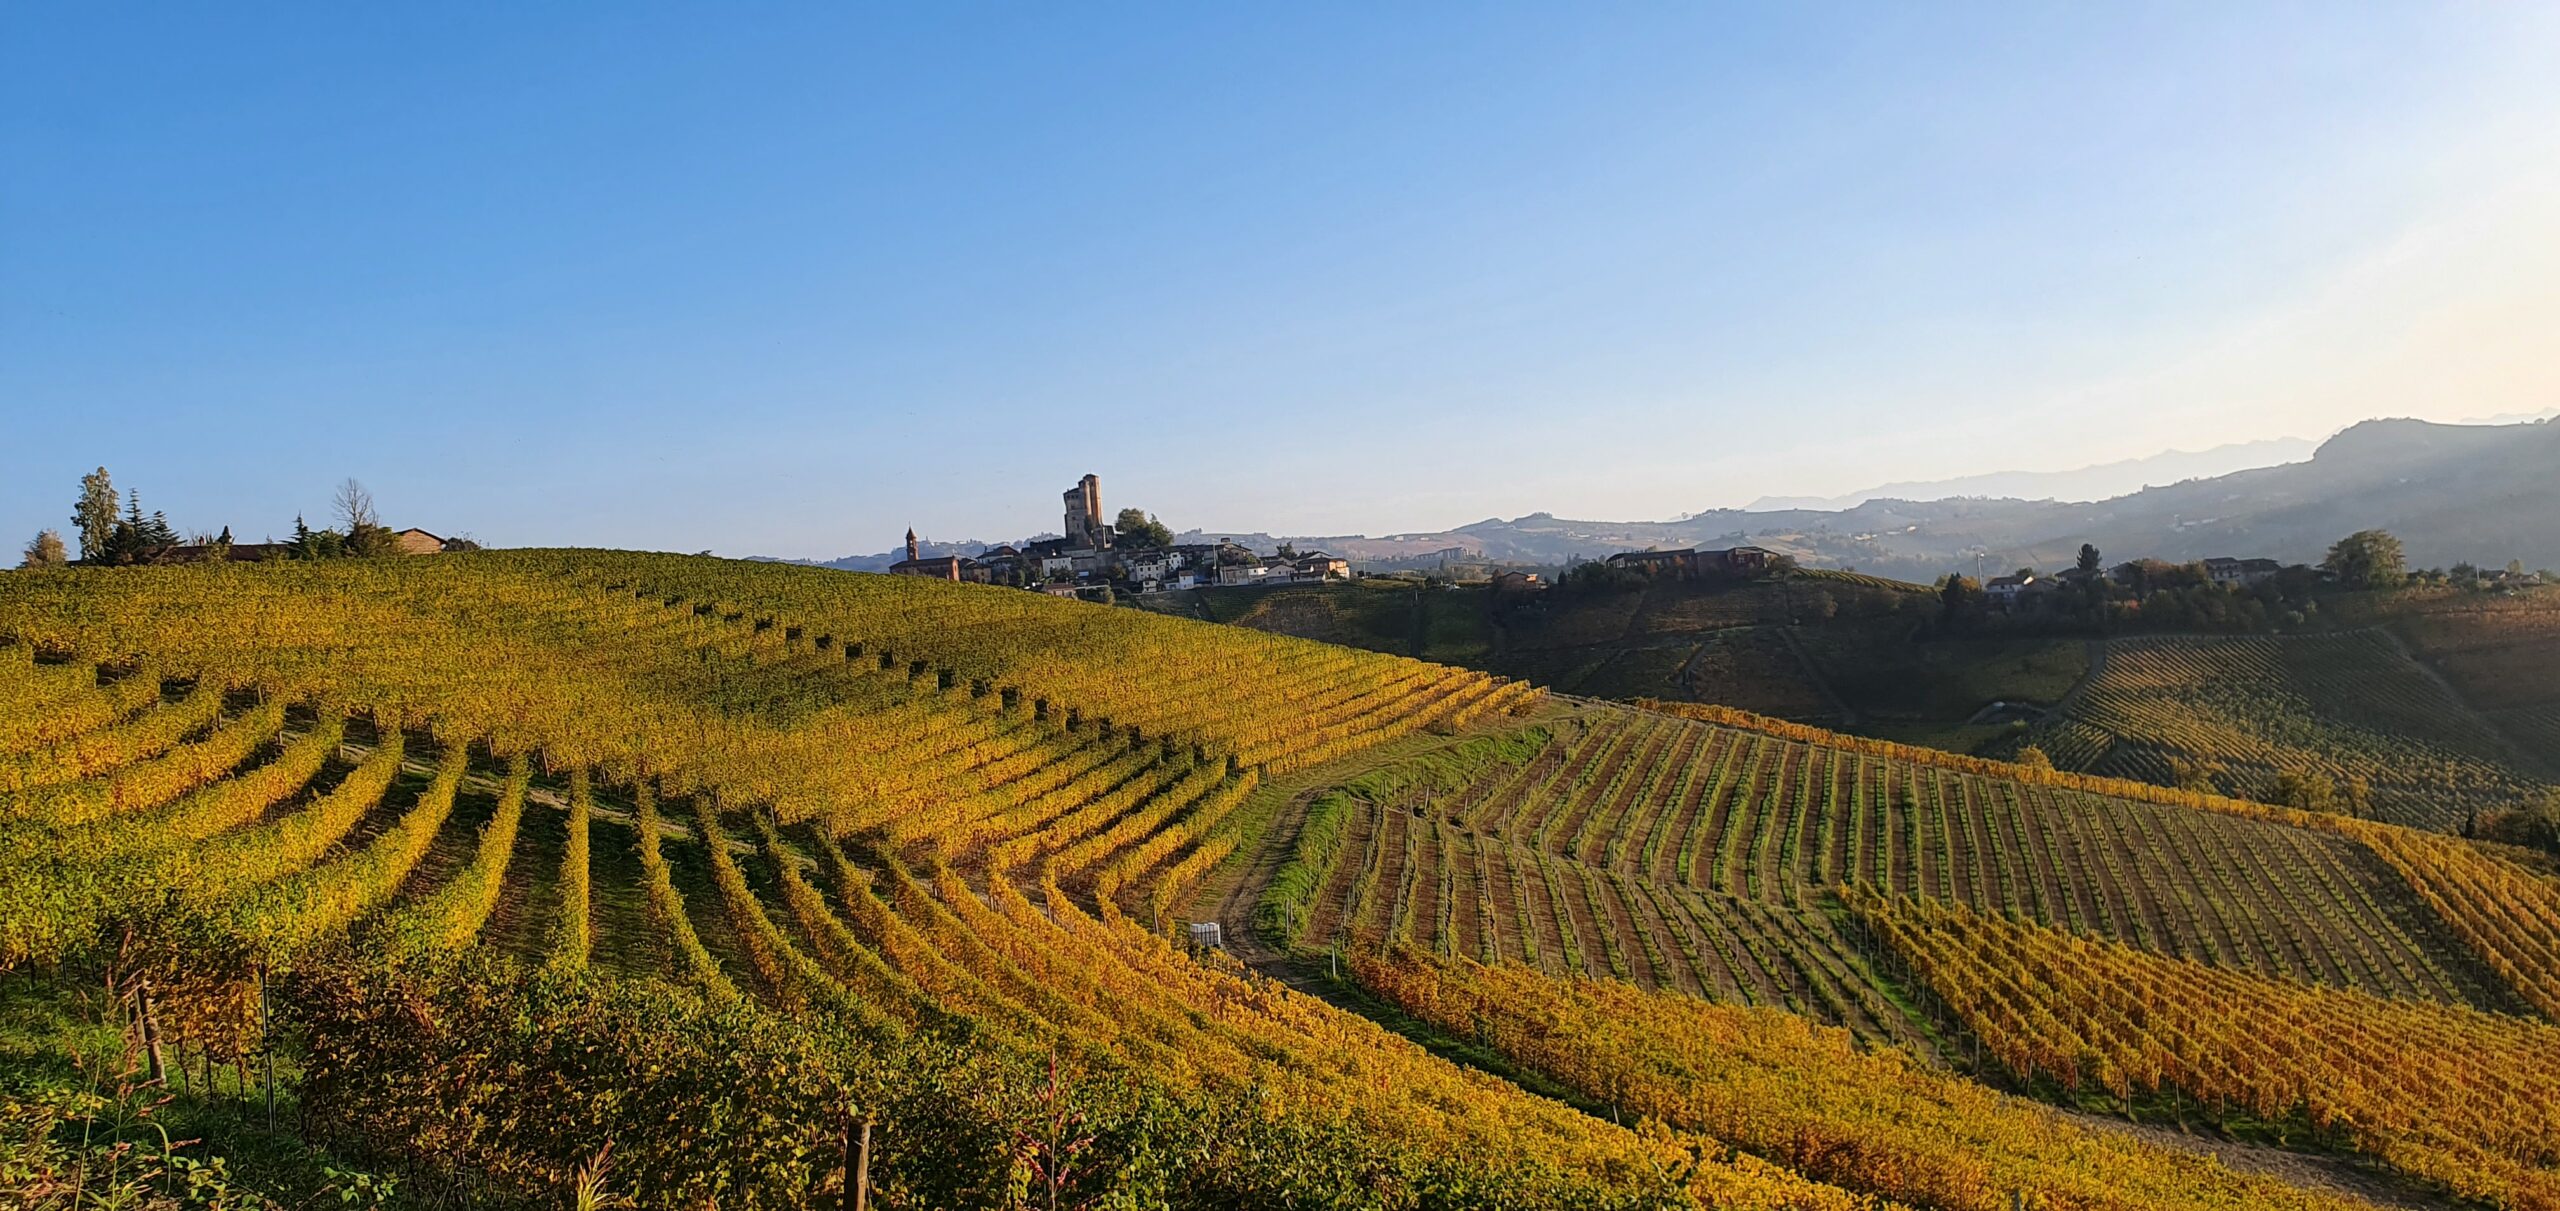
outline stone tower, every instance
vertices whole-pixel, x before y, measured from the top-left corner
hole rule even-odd
[[[914,562],[920,559],[920,546],[918,537],[911,527],[907,532],[905,537],[907,561]]]
[[[1103,530],[1102,511],[1098,475],[1086,474],[1078,483],[1063,494],[1064,508],[1064,535],[1078,546],[1098,548]]]

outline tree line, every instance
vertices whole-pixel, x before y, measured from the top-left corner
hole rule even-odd
[[[82,477],[70,522],[79,548],[75,557],[60,530],[42,529],[22,550],[21,568],[52,568],[78,564],[86,566],[122,566],[198,559],[217,562],[231,559],[235,543],[228,524],[215,533],[197,532],[184,538],[160,510],[144,513],[137,490],[118,491],[107,468],[101,467]],[[399,554],[399,535],[381,522],[373,497],[361,482],[351,477],[340,484],[332,496],[334,525],[314,530],[301,515],[296,515],[291,542],[258,544],[260,558],[310,560]],[[461,549],[477,549],[477,544],[461,538]]]
[[[2203,561],[2181,563],[2145,558],[2105,570],[2099,548],[2083,543],[2073,569],[2053,579],[2053,588],[2019,597],[1999,609],[1987,587],[1976,578],[1952,572],[1935,582],[1939,608],[1931,628],[1937,632],[2004,631],[2194,631],[2247,634],[2296,631],[2319,620],[2321,595],[2339,591],[2388,591],[2414,586],[2486,591],[2526,576],[2520,562],[2511,562],[2502,574],[2465,563],[2446,569],[2409,569],[2400,539],[2386,531],[2371,528],[2339,539],[2318,565],[2294,564],[2239,583],[2217,582]],[[2012,575],[2030,581],[2038,570],[2022,566]]]

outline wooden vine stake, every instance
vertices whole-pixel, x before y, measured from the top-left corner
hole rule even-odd
[[[271,1132],[275,1127],[275,1070],[274,1047],[270,1025],[267,974],[262,964],[258,970],[259,1019],[260,1045],[263,1057],[267,1127]]]
[[[868,1211],[870,1186],[868,1174],[874,1118],[866,1115],[857,1122],[853,1116],[852,1108],[847,1106],[844,1145],[845,1180],[842,1189],[842,1207],[847,1211]]]

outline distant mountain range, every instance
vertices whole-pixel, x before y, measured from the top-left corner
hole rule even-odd
[[[2410,420],[2376,420],[2353,426],[2319,445],[2308,460],[2154,487],[2095,503],[1968,497],[1924,501],[1878,497],[1844,509],[1719,509],[1668,522],[1580,521],[1539,513],[1511,520],[1492,519],[1436,534],[1310,539],[1336,554],[1374,562],[1418,562],[1452,546],[1495,563],[1550,565],[1627,550],[1753,544],[1790,553],[1811,566],[1844,567],[1919,580],[1952,570],[2064,567],[2087,541],[2114,559],[2154,557],[2181,561],[2219,555],[2315,562],[2336,539],[2359,529],[2383,527],[2402,538],[2414,566],[2438,566],[2467,561],[2496,567],[2518,558],[2531,567],[2560,566],[2560,424],[2450,425]]]
[[[1876,499],[1931,501],[1957,497],[2010,498],[2029,500],[2098,501],[2190,479],[2216,477],[2243,470],[2301,461],[2312,456],[2319,443],[2307,438],[2277,438],[2221,446],[2198,452],[2170,451],[2146,457],[2069,470],[1996,472],[1942,480],[1891,483],[1835,497],[1764,497],[1745,506],[1743,511],[1846,510]]]
[[[2149,487],[2089,503],[2057,499],[2054,485],[2163,477],[2200,459],[2284,456],[2285,441],[2247,443],[2194,454],[2172,453],[2073,472],[1980,476],[1905,487],[1916,494],[2004,483],[2032,484],[2042,498],[1871,495],[1850,506],[1717,509],[1662,523],[1567,520],[1543,512],[1429,532],[1382,536],[1190,532],[1183,542],[1231,538],[1267,552],[1283,541],[1379,567],[1432,566],[1447,552],[1501,564],[1548,567],[1629,550],[1754,544],[1789,553],[1807,564],[1923,580],[1951,570],[2066,567],[2082,542],[2095,543],[2111,561],[2140,557],[2186,560],[2225,555],[2316,562],[2337,538],[2363,528],[2387,529],[2402,539],[2413,567],[2522,562],[2530,568],[2560,567],[2560,424],[2548,417],[2523,423],[2445,424],[2412,420],[2369,420],[2340,432],[2296,460]],[[903,551],[830,560],[826,566],[884,571]],[[927,554],[977,554],[987,543],[926,544]]]

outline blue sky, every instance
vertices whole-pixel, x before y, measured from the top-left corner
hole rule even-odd
[[[181,526],[281,533],[349,474],[371,485],[390,520],[505,544],[568,543],[823,557],[885,548],[911,523],[931,537],[1015,537],[1054,523],[1057,493],[1083,471],[1179,527],[1389,533],[1530,511],[1628,519],[1984,470],[2057,468],[2277,435],[2319,436],[2367,415],[2467,418],[2560,405],[2560,20],[2544,5],[1847,6],[1113,5],[9,6],[0,17],[0,518],[14,540],[66,518],[80,472],[102,463]]]

